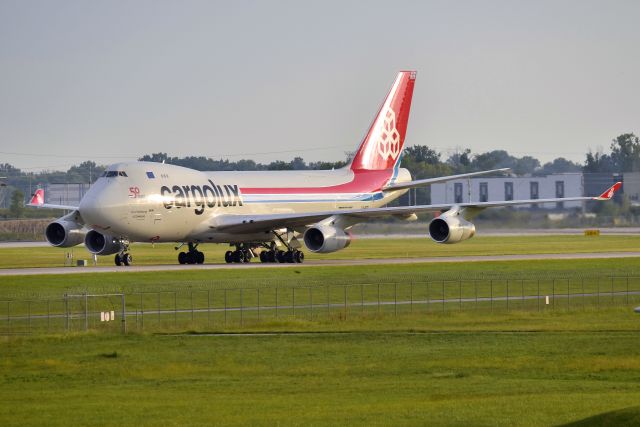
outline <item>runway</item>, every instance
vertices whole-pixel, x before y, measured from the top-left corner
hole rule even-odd
[[[122,267],[114,266],[76,267],[6,269],[0,269],[0,276],[33,275],[89,274],[94,273],[122,273],[168,271],[190,271],[213,270],[245,269],[284,268],[296,268],[343,266],[383,265],[429,264],[438,263],[481,262],[502,261],[547,260],[599,259],[640,258],[640,252],[603,252],[598,253],[545,254],[515,255],[469,256],[449,257],[394,258],[342,260],[315,260],[306,262],[302,264],[267,264],[259,263],[233,264],[173,265],[150,265]]]

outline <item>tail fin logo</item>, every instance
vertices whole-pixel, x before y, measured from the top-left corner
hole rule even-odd
[[[394,161],[396,160],[401,150],[400,135],[396,127],[396,116],[393,109],[389,108],[382,123],[382,128],[380,133],[380,137],[377,143],[377,150],[383,161],[386,161],[389,157]]]

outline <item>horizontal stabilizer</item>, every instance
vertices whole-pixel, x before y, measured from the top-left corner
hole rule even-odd
[[[392,191],[423,186],[459,179],[467,178],[501,172],[508,172],[511,168],[502,168],[498,169],[468,173],[441,177],[424,179],[390,184],[383,188],[383,191]]]

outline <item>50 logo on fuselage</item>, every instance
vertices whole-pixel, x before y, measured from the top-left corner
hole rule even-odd
[[[162,186],[160,191],[163,199],[163,204],[166,209],[178,208],[195,206],[194,211],[196,215],[200,215],[204,212],[205,208],[241,206],[243,205],[241,194],[238,185],[216,185],[209,179],[207,184],[202,186],[194,185],[190,185],[181,186],[175,185],[171,187],[166,186]]]

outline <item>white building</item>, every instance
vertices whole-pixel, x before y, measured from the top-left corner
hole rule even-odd
[[[539,199],[563,197],[579,197],[584,195],[583,173],[567,173],[536,177],[521,177],[477,178],[456,180],[444,183],[431,185],[431,204],[449,204],[467,202],[501,201],[525,199]],[[582,208],[582,202],[568,202],[564,203],[549,203],[536,205],[540,208],[550,209],[573,208]],[[517,207],[526,208],[531,207],[531,205],[523,205]],[[471,187],[469,192],[469,182]]]

